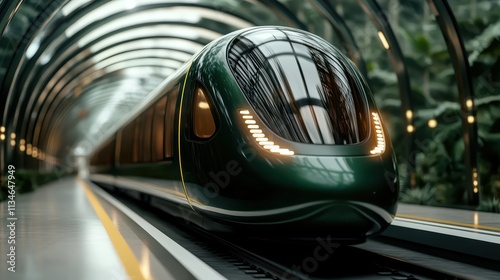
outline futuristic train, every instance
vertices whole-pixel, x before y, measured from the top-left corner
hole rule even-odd
[[[396,212],[399,187],[397,166],[390,141],[368,86],[353,63],[332,45],[314,34],[288,27],[262,26],[235,31],[210,43],[160,85],[151,99],[133,113],[123,126],[92,155],[90,161],[92,181],[105,187],[124,190],[189,222],[211,231],[285,239],[306,239],[325,234],[340,242],[358,243],[384,230],[391,222]]]

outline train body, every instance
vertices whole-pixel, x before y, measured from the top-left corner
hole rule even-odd
[[[355,66],[333,46],[313,34],[286,27],[264,26],[241,30],[221,37],[208,45],[158,87],[151,99],[135,112],[125,124],[91,156],[91,180],[101,185],[126,190],[186,220],[209,230],[239,234],[283,238],[315,238],[321,234],[326,234],[340,242],[362,242],[366,237],[383,231],[391,222],[396,212],[399,187],[396,164],[390,141],[369,89]]]

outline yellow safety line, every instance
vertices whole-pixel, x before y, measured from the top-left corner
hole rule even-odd
[[[187,201],[192,210],[194,210],[189,197],[185,183],[184,178],[182,166],[181,153],[181,122],[182,112],[183,98],[186,86],[188,76],[190,69],[192,65],[192,61],[186,71],[185,79],[184,81],[180,99],[178,125],[178,155],[180,172],[182,185],[183,186]]]
[[[107,232],[118,255],[127,273],[131,279],[138,280],[145,280],[145,279],[140,269],[140,266],[132,251],[125,240],[111,220],[97,198],[86,183],[82,180],[80,180],[89,201],[93,207],[97,215],[101,221]]]
[[[401,214],[397,214],[396,217],[418,220],[424,221],[431,222],[446,224],[458,226],[467,227],[478,229],[481,229],[493,231],[499,231],[500,233],[500,228],[499,228],[488,226],[471,224],[467,223],[449,221],[431,218],[427,218],[416,216]]]

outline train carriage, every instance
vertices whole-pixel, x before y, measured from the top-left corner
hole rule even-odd
[[[91,179],[98,183],[139,193],[144,197],[153,198],[151,203],[166,207],[175,215],[191,221],[208,230],[231,232],[237,234],[286,238],[313,238],[326,233],[340,242],[362,242],[367,236],[381,232],[390,224],[396,211],[399,186],[395,159],[390,141],[368,86],[355,66],[331,44],[311,33],[286,27],[266,26],[244,29],[224,36],[208,45],[161,85],[150,100],[130,116],[130,120],[110,139],[96,151],[91,159],[92,172]]]

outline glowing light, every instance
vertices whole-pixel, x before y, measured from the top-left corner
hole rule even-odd
[[[428,126],[431,128],[435,128],[437,125],[437,121],[434,119],[430,119],[428,122]]]
[[[3,133],[5,132],[5,127],[3,126],[0,127],[0,132]]]
[[[20,145],[20,151],[23,152],[27,149],[26,148],[25,145]]]
[[[11,133],[11,139],[16,139],[16,134],[15,133]]]
[[[382,128],[380,118],[378,114],[379,113],[372,112],[372,118],[374,125],[376,134],[377,144],[375,148],[370,151],[371,154],[382,154],[385,150],[386,145],[385,142],[385,137]]]
[[[20,145],[25,145],[25,139],[21,139],[20,141]]]
[[[468,107],[469,109],[473,107],[474,106],[474,102],[470,99],[469,98],[466,102],[467,109]]]
[[[208,109],[210,108],[208,103],[203,101],[198,103],[198,107],[202,109]]]
[[[5,134],[0,134],[0,140],[3,140],[1,141],[5,140]]]
[[[280,146],[278,145],[274,145],[276,146],[271,147],[271,151],[274,152],[279,152],[280,150]]]
[[[475,192],[473,193],[478,193],[478,188],[476,186],[473,191]]]
[[[389,49],[390,47],[390,46],[383,32],[382,31],[378,31],[378,34],[379,38],[383,45],[385,49]]]
[[[294,153],[294,152],[287,149],[281,149],[279,152],[280,154],[285,155],[293,155]]]
[[[414,126],[412,125],[408,125],[407,128],[407,132],[412,133],[414,130]]]
[[[262,129],[259,129],[259,126],[254,118],[250,113],[249,110],[240,110],[239,112],[242,116],[242,118],[247,126],[249,132],[261,147],[271,152],[283,155],[294,155],[294,151],[288,149],[282,148],[278,145],[275,145],[274,141],[269,141],[269,138],[265,134]]]
[[[467,120],[469,124],[470,123],[474,123],[475,121],[475,120],[474,116],[468,116]]]
[[[478,188],[479,184],[478,177],[478,173],[477,168],[473,168],[472,174],[473,180],[474,192],[477,193],[477,191],[476,191]]]
[[[10,143],[11,146],[15,146],[16,145],[16,141],[15,140],[11,140]]]
[[[406,117],[407,119],[411,119],[413,116],[413,112],[411,110],[407,110],[406,113]]]
[[[479,221],[479,216],[477,212],[475,212],[474,215],[474,225],[478,225],[479,223],[479,222],[478,219]]]

